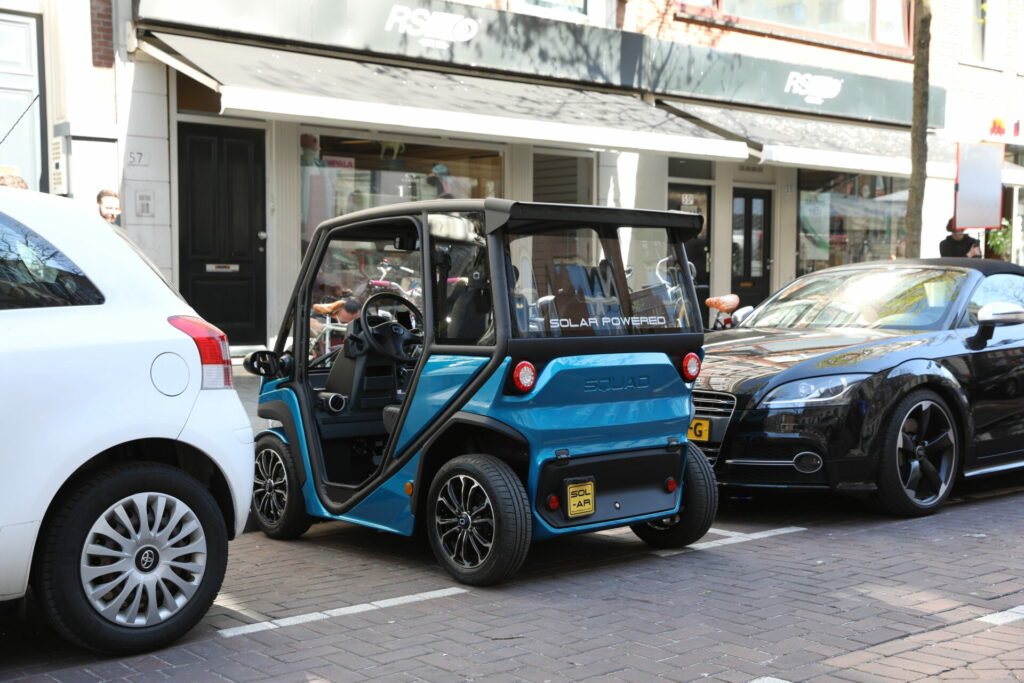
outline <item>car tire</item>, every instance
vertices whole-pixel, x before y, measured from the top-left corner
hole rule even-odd
[[[290,449],[281,439],[272,435],[264,435],[256,440],[255,451],[253,494],[251,509],[257,527],[268,537],[280,540],[291,540],[299,537],[309,529],[313,521],[306,511],[299,480],[299,464],[295,460]]]
[[[913,517],[928,515],[938,510],[951,493],[959,464],[959,440],[956,430],[957,424],[952,412],[944,400],[932,391],[920,390],[907,395],[895,408],[886,425],[882,453],[878,466],[877,491],[869,501],[869,506],[878,511],[894,516]]]
[[[532,521],[526,493],[521,481],[508,464],[490,455],[473,454],[456,457],[444,465],[431,482],[426,507],[427,533],[432,550],[440,563],[456,580],[464,584],[480,586],[498,583],[518,571],[527,556],[532,534]]]
[[[40,537],[40,554],[33,581],[39,604],[52,627],[70,641],[100,653],[122,655],[137,653],[165,646],[188,632],[207,612],[221,586],[226,568],[228,539],[225,518],[209,491],[187,473],[163,464],[141,463],[120,466],[81,483],[69,492],[62,492],[56,511],[46,523]]]
[[[631,525],[631,529],[638,537],[649,545],[658,548],[678,548],[687,546],[703,537],[710,528],[717,513],[718,503],[718,489],[712,466],[702,451],[689,441],[686,445],[687,453],[682,492],[682,505],[679,514],[672,517]]]

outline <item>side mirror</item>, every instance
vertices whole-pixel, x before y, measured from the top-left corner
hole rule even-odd
[[[733,327],[737,326],[753,312],[754,308],[753,306],[745,306],[733,312],[732,315]]]
[[[967,339],[967,344],[970,349],[975,350],[983,349],[992,337],[995,326],[1011,325],[1024,323],[1024,307],[1017,304],[1002,302],[995,302],[983,306],[978,313],[979,328],[976,334]]]
[[[1024,323],[1024,307],[1013,303],[998,302],[988,304],[982,307],[978,314],[979,325],[994,325],[992,326],[1019,324]]]
[[[251,374],[262,377],[272,377],[279,374],[280,368],[277,355],[273,351],[265,350],[258,350],[249,353],[243,360],[243,368]]]

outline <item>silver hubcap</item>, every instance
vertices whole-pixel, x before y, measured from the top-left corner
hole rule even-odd
[[[956,455],[956,441],[951,419],[941,407],[932,401],[924,400],[913,406],[903,420],[898,441],[898,470],[902,486],[909,499],[920,505],[929,505],[940,499],[946,492],[953,480]]]
[[[110,506],[93,524],[87,536],[80,563],[80,578],[86,597],[94,609],[109,621],[126,627],[148,627],[164,622],[178,612],[193,596],[201,584],[206,569],[207,551],[204,531],[194,511],[181,500],[164,493],[144,492],[127,497]]]
[[[461,474],[452,477],[441,487],[435,505],[434,516],[436,529],[442,549],[452,562],[465,568],[475,568],[483,563],[491,550],[495,531],[494,511],[490,500],[482,486],[470,476]]]
[[[255,466],[253,500],[256,511],[263,520],[271,525],[279,523],[284,513],[288,500],[288,487],[287,476],[284,463],[279,453],[272,449],[263,449],[256,455]]]

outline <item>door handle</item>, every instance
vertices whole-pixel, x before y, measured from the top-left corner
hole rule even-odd
[[[266,240],[268,235],[269,234],[265,231],[258,231],[257,234],[258,239],[262,240]]]

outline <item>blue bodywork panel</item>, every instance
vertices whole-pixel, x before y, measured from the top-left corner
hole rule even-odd
[[[631,353],[591,355],[556,358],[541,369],[534,389],[523,397],[503,394],[504,380],[512,359],[506,359],[501,367],[465,406],[463,410],[492,418],[508,425],[524,436],[529,444],[531,461],[526,491],[532,506],[542,465],[555,457],[555,450],[567,449],[571,457],[664,447],[672,437],[684,444],[692,410],[690,393],[669,357],[661,353]],[[534,538],[620,526],[673,513],[673,509],[662,513],[608,523],[576,526],[556,530],[534,514]],[[676,496],[676,510],[680,499]]]
[[[425,426],[437,416],[452,399],[477,373],[490,359],[482,356],[469,356],[435,355],[427,360],[420,376],[394,452],[399,454],[411,440],[418,436]]]
[[[692,410],[691,394],[668,356],[658,352],[590,355],[555,358],[541,368],[534,389],[526,395],[506,395],[504,389],[512,358],[507,358],[461,410],[497,420],[520,433],[528,443],[531,461],[526,491],[532,507],[542,466],[563,448],[572,457],[624,452],[665,447],[671,437],[684,444]],[[423,452],[417,452],[396,472],[344,515],[333,515],[324,508],[317,494],[297,400],[291,389],[278,387],[280,380],[263,383],[259,402],[282,401],[291,410],[301,442],[298,446],[307,477],[302,492],[310,516],[347,521],[404,535],[412,534],[415,520],[404,485],[410,481],[418,488],[427,484],[415,480]],[[428,426],[438,429],[444,427],[431,422],[487,363],[487,357],[440,355],[429,358],[423,368],[394,451],[398,454]],[[674,514],[682,497],[679,489],[674,508],[639,517],[556,529],[534,514],[534,539],[621,526]],[[269,430],[288,442],[282,429]]]
[[[394,453],[399,454],[448,404],[488,361],[487,357],[439,355],[428,359],[423,368],[414,393]],[[410,507],[410,499],[404,490],[406,482],[420,483],[415,481],[421,453],[417,452],[404,466],[370,495],[349,511],[342,519],[395,532],[404,535],[412,535],[415,517]]]

